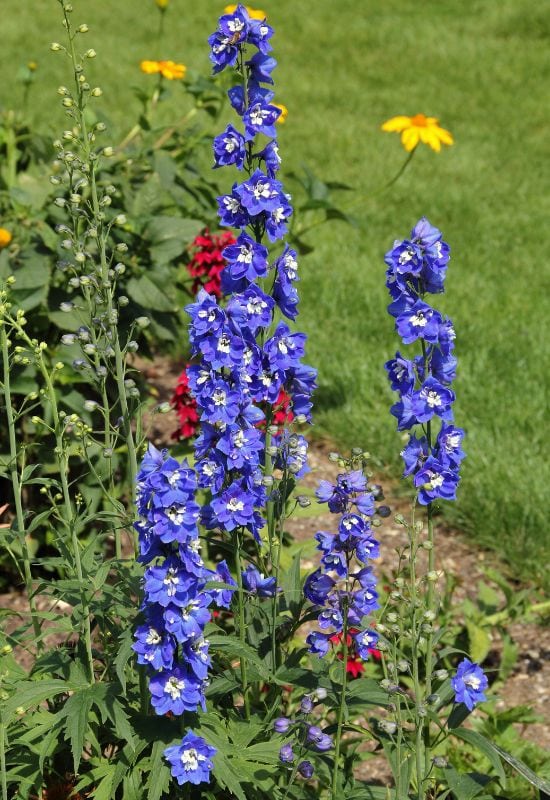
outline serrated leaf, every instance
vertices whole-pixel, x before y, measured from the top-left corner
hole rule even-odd
[[[18,684],[16,694],[7,700],[3,709],[3,720],[5,724],[9,724],[16,715],[16,709],[23,708],[26,710],[33,706],[64,692],[70,691],[73,687],[64,681],[54,679],[52,680],[28,681]]]
[[[147,800],[159,800],[164,792],[168,790],[171,779],[171,775],[170,770],[163,758],[164,750],[166,746],[163,741],[156,741],[153,745],[150,763],[150,773],[147,785]]]
[[[132,646],[133,638],[133,634],[132,630],[128,629],[122,635],[119,639],[119,645],[117,654],[114,661],[116,674],[121,685],[123,694],[126,694],[126,680],[125,669],[127,664],[133,653]]]
[[[219,749],[213,760],[214,767],[213,774],[220,786],[227,789],[239,800],[247,800],[243,789],[241,785],[239,774],[235,773],[229,760]]]
[[[550,781],[539,777],[526,765],[521,761],[494,743],[491,743],[491,745],[502,759],[504,759],[510,766],[530,783],[541,791],[547,794],[550,794]]]
[[[73,766],[75,774],[77,774],[84,747],[85,738],[89,723],[89,716],[93,701],[91,686],[74,693],[66,702],[63,711],[66,718],[65,728],[70,744],[73,761]]]

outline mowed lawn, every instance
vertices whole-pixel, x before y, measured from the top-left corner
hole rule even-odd
[[[318,176],[351,184],[358,193],[342,197],[342,203],[355,203],[356,228],[337,222],[313,230],[307,239],[316,249],[301,261],[301,326],[309,335],[309,361],[320,369],[314,432],[331,437],[341,447],[359,445],[368,449],[395,475],[403,442],[387,409],[393,401],[382,366],[399,344],[387,312],[383,256],[395,238],[403,238],[422,214],[442,229],[453,250],[445,298],[435,299],[454,320],[458,338],[457,422],[467,429],[467,454],[458,503],[445,506],[445,517],[484,545],[498,549],[517,576],[543,578],[550,553],[548,514],[548,325],[550,186],[550,6],[528,0],[426,0],[422,4],[403,0],[319,0],[315,3],[269,0],[262,4],[276,30],[275,55],[281,61],[276,73],[278,99],[290,109],[280,136],[283,174],[307,164]],[[213,29],[223,2],[171,0],[162,52],[154,44],[158,12],[152,0],[74,2],[74,20],[91,25],[84,44],[97,50],[92,82],[104,88],[104,111],[113,121],[113,144],[133,125],[140,106],[131,88],[147,84],[137,65],[144,58],[173,58],[201,72],[209,72],[207,36]],[[69,79],[63,57],[49,53],[49,42],[63,37],[56,0],[32,0],[24,14],[19,0],[3,0],[0,105],[17,105],[22,91],[14,79],[18,66],[33,58],[39,64],[31,108],[33,125],[53,136],[65,127],[55,88]],[[423,147],[392,191],[369,197],[398,170],[405,157],[397,135],[380,132],[380,124],[392,115],[421,113],[439,117],[457,143],[438,155]],[[181,96],[174,87],[173,103]]]

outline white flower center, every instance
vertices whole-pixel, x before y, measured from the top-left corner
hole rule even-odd
[[[253,258],[253,252],[250,246],[246,245],[240,246],[240,252],[238,257],[238,261],[250,264]]]
[[[212,397],[215,405],[218,406],[224,406],[226,402],[226,392],[219,388],[214,390]]]
[[[236,498],[232,498],[227,504],[227,509],[233,512],[238,511],[242,511],[244,508],[244,503]]]
[[[432,390],[426,393],[425,395],[427,403],[430,408],[433,408],[441,405],[441,398],[436,391]]]
[[[150,645],[158,645],[161,641],[161,637],[157,630],[151,627],[146,637],[146,643]]]
[[[283,208],[279,207],[272,212],[272,217],[275,222],[278,223],[282,222],[285,218],[285,212]]]
[[[168,679],[165,685],[164,690],[165,693],[170,694],[172,700],[178,699],[181,695],[182,691],[185,687],[185,682],[173,676]]]
[[[470,687],[476,691],[480,689],[480,678],[475,675],[469,675],[463,679],[464,684]]]
[[[230,353],[230,339],[228,335],[224,334],[218,340],[217,350],[227,354]]]
[[[189,771],[193,771],[197,770],[200,762],[206,760],[206,757],[203,755],[198,753],[196,749],[192,748],[184,751],[181,755],[181,761],[186,772]]]
[[[410,323],[415,326],[420,327],[425,327],[428,321],[426,317],[423,312],[419,312],[411,317],[410,318]]]
[[[178,506],[173,506],[168,509],[167,515],[171,522],[179,526],[183,522],[185,511],[185,506],[180,505]]]

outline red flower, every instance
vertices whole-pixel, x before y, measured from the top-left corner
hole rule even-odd
[[[222,250],[227,246],[235,243],[235,239],[230,232],[224,232],[218,235],[213,235],[206,229],[195,238],[190,246],[191,259],[187,266],[188,271],[195,279],[192,286],[192,292],[195,296],[201,287],[211,294],[219,298],[221,297],[221,273],[225,266],[225,261],[222,255]]]
[[[196,401],[190,393],[188,379],[186,370],[189,365],[188,364],[179,376],[175,391],[170,402],[178,417],[179,421],[179,428],[172,434],[172,438],[182,441],[190,438],[194,436],[199,426],[199,419]]]
[[[347,637],[347,649],[348,647],[346,666],[346,671],[352,678],[356,678],[365,671],[363,662],[356,652],[353,636],[359,632],[359,629],[349,627]],[[343,641],[343,633],[337,633],[330,637],[330,641],[339,649]],[[379,650],[375,648],[369,648],[368,652],[377,660],[381,659],[381,654]],[[337,657],[341,660],[343,659],[343,648],[337,653]]]

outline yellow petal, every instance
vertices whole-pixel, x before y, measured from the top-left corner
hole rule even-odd
[[[427,128],[420,128],[419,131],[421,141],[431,147],[434,151],[439,152],[441,149],[441,145],[439,140],[433,129]]]
[[[411,126],[411,121],[410,117],[404,116],[397,116],[388,120],[382,124],[381,128],[383,131],[394,132],[400,132]]]
[[[166,79],[171,80],[182,79],[186,73],[186,69],[185,65],[176,63],[172,61],[164,61],[160,63],[160,69],[161,73]]]
[[[401,137],[401,141],[404,147],[407,152],[411,152],[415,148],[419,141],[419,136],[418,129],[414,128],[409,128],[403,132]]]
[[[155,61],[143,60],[140,64],[140,68],[144,73],[149,74],[154,74],[160,72],[161,68],[159,62]]]
[[[451,145],[455,142],[450,132],[438,126],[434,126],[433,129],[434,132],[442,143],[447,145]]]
[[[283,123],[286,121],[288,114],[288,110],[286,106],[282,104],[276,103],[272,103],[275,107],[280,109],[281,113],[279,117],[277,118],[276,123]]]

